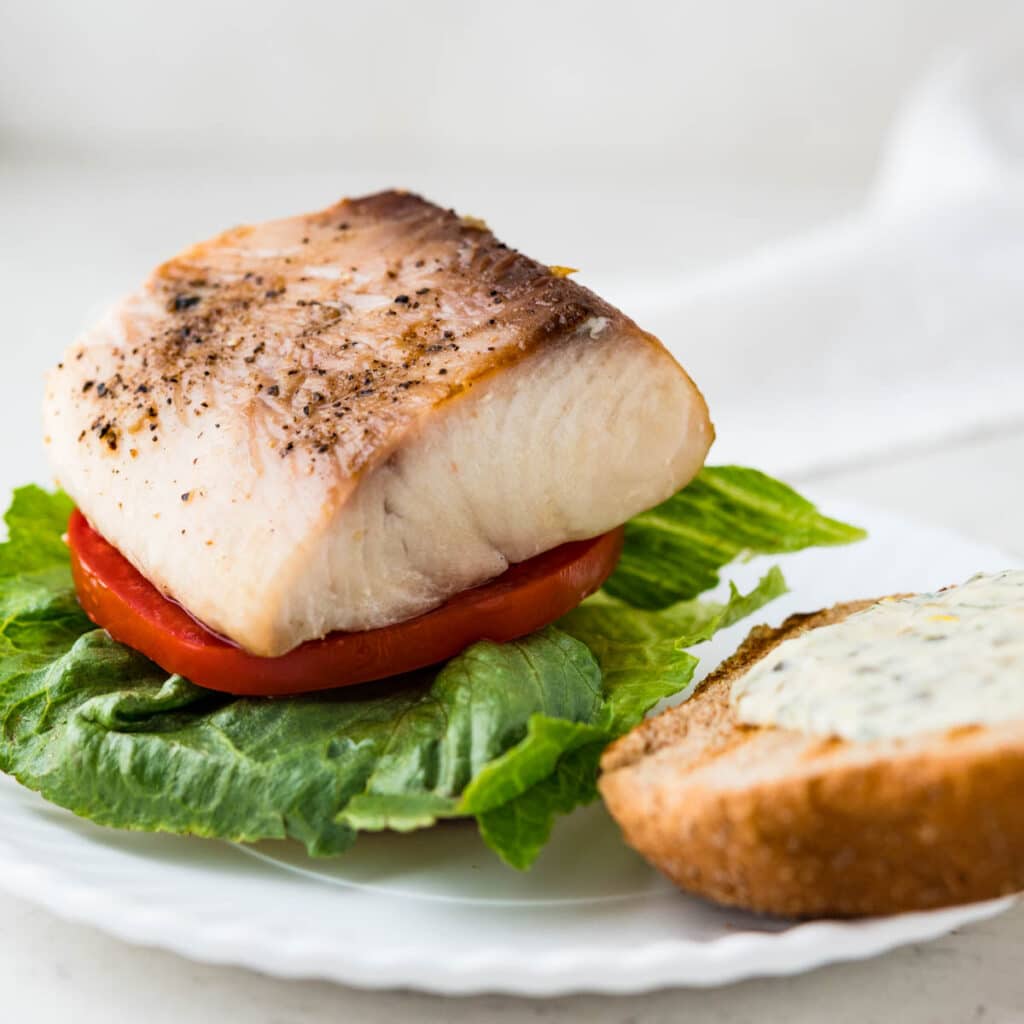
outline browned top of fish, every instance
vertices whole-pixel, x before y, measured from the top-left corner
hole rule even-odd
[[[345,474],[354,475],[425,411],[460,392],[490,371],[593,323],[586,337],[626,318],[588,290],[498,241],[482,222],[459,216],[408,193],[391,191],[341,202],[319,213],[233,229],[191,248],[157,269],[142,290],[118,309],[115,328],[104,341],[113,347],[113,362],[105,362],[103,379],[85,380],[82,397],[96,403],[96,419],[80,440],[116,449],[126,433],[158,435],[166,408],[212,430],[225,410],[258,422],[269,447],[281,456],[331,454]]]

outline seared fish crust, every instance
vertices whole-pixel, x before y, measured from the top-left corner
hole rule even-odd
[[[594,294],[499,242],[483,225],[406,193],[387,192],[341,203],[319,213],[231,230],[168,261],[69,350],[49,378],[44,414],[52,462],[61,482],[94,525],[154,583],[205,623],[256,654],[274,655],[333,630],[362,630],[409,618],[545,549],[607,530],[672,493],[698,471],[713,436],[705,405],[693,384],[660,343]]]

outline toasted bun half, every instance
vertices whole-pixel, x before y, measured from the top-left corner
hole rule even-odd
[[[650,720],[611,746],[603,756],[600,791],[629,844],[683,889],[722,903],[785,916],[855,916],[925,909],[990,898],[1024,889],[1024,721],[861,743],[737,723],[729,702],[732,681],[786,638],[838,621],[874,603],[860,600],[814,613],[791,616],[780,628],[755,627],[739,650],[700,686],[691,700]]]

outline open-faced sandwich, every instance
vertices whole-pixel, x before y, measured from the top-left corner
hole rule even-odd
[[[45,387],[45,436],[62,493],[21,490],[8,516],[10,538],[0,552],[3,645],[0,649],[0,767],[64,807],[106,824],[246,840],[292,836],[317,855],[341,851],[360,829],[412,829],[445,817],[476,818],[487,841],[510,863],[524,867],[538,853],[555,815],[594,797],[598,754],[658,701],[688,685],[696,660],[684,649],[757,608],[785,588],[776,569],[752,592],[715,603],[695,600],[718,582],[718,570],[742,553],[788,551],[858,539],[860,531],[824,517],[791,490],[751,469],[702,467],[713,436],[705,400],[661,342],[566,275],[501,244],[484,225],[406,193],[385,192],[307,215],[227,232],[170,260],[66,352]]]

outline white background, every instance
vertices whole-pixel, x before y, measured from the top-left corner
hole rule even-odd
[[[973,0],[711,2],[322,3],[55,3],[2,0],[0,18],[0,485],[47,478],[36,426],[40,373],[98,309],[183,245],[234,223],[310,209],[360,191],[400,184],[486,218],[499,234],[542,260],[582,267],[584,280],[614,296],[660,286],[860,209],[901,98],[928,66],[977,41],[1023,35],[1024,5]],[[1019,912],[931,946],[789,982],[750,983],[724,992],[530,1003],[500,998],[454,1002],[269,981],[125,947],[5,897],[0,900],[0,974],[5,1020],[314,1022],[341,1019],[493,1019],[667,1020],[683,1014],[722,1021],[814,1020],[846,1010],[850,1020],[1012,1020],[1024,1015],[1024,982],[1018,970],[1024,919]],[[952,525],[1022,552],[1024,433],[1009,426],[809,476],[817,486]]]

